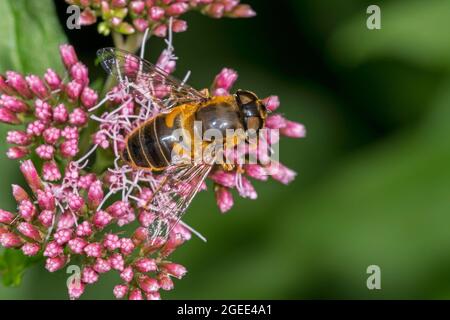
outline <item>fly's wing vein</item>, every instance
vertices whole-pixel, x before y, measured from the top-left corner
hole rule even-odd
[[[117,79],[124,87],[129,88],[132,94],[143,103],[150,102],[158,107],[162,112],[179,105],[190,103],[199,103],[207,99],[203,94],[176,78],[170,75],[163,70],[149,62],[131,53],[115,48],[102,48],[97,53],[102,67],[110,74],[116,77]]]
[[[156,218],[150,228],[150,237],[154,239],[158,238],[167,239],[171,231],[178,223],[186,211],[192,200],[200,189],[204,181],[211,170],[212,166],[208,164],[195,164],[168,168],[166,172],[163,180],[155,192],[147,207],[150,210],[155,213]]]

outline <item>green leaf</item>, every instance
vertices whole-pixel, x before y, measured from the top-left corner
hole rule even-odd
[[[32,73],[41,74],[50,67],[62,72],[62,67],[58,52],[58,46],[67,41],[60,23],[59,23],[52,0],[41,0],[37,1],[21,0],[4,0],[0,2],[0,11],[2,14],[0,21],[0,28],[2,35],[0,38],[0,73],[9,70],[13,70],[26,73]]]
[[[37,259],[33,258],[29,258],[23,255],[22,251],[11,249],[6,249],[0,257],[0,272],[2,279],[3,285],[7,286],[11,286],[15,287],[20,285],[21,283],[25,269],[37,261]]]
[[[426,67],[450,69],[450,42],[447,41],[450,28],[450,2],[441,0],[415,1],[407,1],[387,2],[380,5],[381,13],[381,30],[369,30],[366,26],[366,21],[369,16],[365,11],[366,7],[362,6],[359,13],[351,20],[338,28],[331,40],[332,54],[343,62],[356,65],[371,59],[383,57],[395,58]]]
[[[41,76],[49,67],[61,72],[63,67],[58,52],[59,45],[67,41],[61,26],[57,18],[54,5],[52,0],[31,1],[27,0],[1,0],[0,5],[0,11],[2,15],[0,22],[1,35],[0,40],[0,72],[12,70],[24,73],[35,73]],[[36,259],[27,258],[18,250],[5,249],[0,255],[0,275],[5,286],[18,286],[21,282],[24,272]],[[0,186],[0,199],[2,208],[13,206],[10,184],[18,180],[18,165],[5,157],[6,146],[2,138],[0,145],[0,165],[3,169],[2,174],[3,182]],[[0,132],[3,137],[9,126],[1,125]]]

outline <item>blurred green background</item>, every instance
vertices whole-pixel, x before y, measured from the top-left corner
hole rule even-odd
[[[309,131],[305,140],[284,139],[280,147],[281,161],[298,172],[298,178],[290,186],[283,186],[274,181],[256,184],[260,197],[255,201],[237,199],[235,207],[226,215],[219,214],[212,192],[202,193],[195,200],[185,220],[208,237],[207,245],[195,238],[178,250],[173,259],[187,266],[189,272],[183,280],[177,281],[175,290],[164,295],[165,299],[217,299],[402,298],[450,298],[450,37],[450,2],[446,0],[398,0],[382,1],[346,0],[311,0],[267,1],[247,0],[259,14],[256,18],[245,20],[213,20],[194,13],[187,16],[189,31],[175,36],[174,43],[179,60],[177,75],[192,69],[191,85],[200,88],[207,86],[223,66],[235,68],[240,74],[237,87],[253,90],[261,96],[279,94],[282,104],[280,110],[290,119],[304,123]],[[64,0],[55,1],[59,19],[55,14],[52,0],[2,0],[1,5],[0,73],[9,69],[42,73],[48,65],[58,66],[57,43],[69,40],[77,49],[83,61],[96,69],[93,76],[102,76],[100,68],[94,66],[94,53],[99,47],[111,44],[109,39],[97,35],[94,27],[71,31],[61,28],[66,17]],[[45,272],[42,263],[26,271],[22,285],[16,288],[0,287],[0,299],[67,299],[64,270],[54,274]],[[22,181],[17,163],[4,158],[5,145],[2,138],[0,162],[2,181],[0,188],[1,208],[13,210],[15,205],[10,194],[10,184]],[[85,291],[84,299],[110,299],[113,285],[118,282],[118,277],[112,273]],[[371,3],[381,6],[382,29],[371,31],[366,28],[366,9]],[[368,290],[366,268],[373,263],[381,268],[381,290]],[[151,39],[148,45],[149,58],[157,57],[163,45],[161,40]]]

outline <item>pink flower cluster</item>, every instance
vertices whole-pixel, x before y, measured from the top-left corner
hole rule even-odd
[[[68,290],[71,298],[80,298],[88,284],[97,282],[101,274],[113,271],[118,272],[122,281],[112,289],[115,297],[133,299],[159,299],[161,290],[173,290],[173,278],[182,278],[187,270],[182,266],[167,259],[171,253],[190,238],[192,233],[202,237],[181,221],[173,226],[166,238],[154,234],[154,226],[159,220],[155,209],[148,210],[146,205],[160,185],[163,175],[155,175],[148,171],[132,169],[119,159],[127,134],[158,111],[158,107],[139,100],[121,85],[114,87],[105,97],[101,97],[89,86],[88,69],[78,59],[72,46],[62,45],[59,51],[70,78],[66,81],[54,71],[49,69],[42,79],[34,75],[24,76],[15,72],[7,72],[5,77],[0,75],[0,121],[9,124],[20,125],[26,129],[7,132],[7,142],[15,145],[8,150],[8,157],[12,159],[28,158],[35,152],[40,161],[23,160],[20,167],[31,192],[17,185],[12,186],[13,195],[17,203],[17,212],[0,210],[0,243],[2,247],[19,249],[27,256],[43,256],[47,271],[54,272],[68,266],[73,259],[81,264],[82,270],[79,279],[70,283]],[[186,1],[164,0],[102,0],[73,0],[68,2],[82,6],[84,23],[92,23],[101,14],[108,28],[117,28],[131,18],[130,30],[121,33],[130,33],[152,27],[152,32],[162,36],[166,33],[169,18],[173,31],[186,24],[177,18],[188,10],[197,9],[214,17],[228,16],[243,17],[255,14],[250,8],[236,0],[194,0]],[[286,185],[294,179],[296,173],[278,162],[267,164],[248,164],[232,171],[224,171],[219,167],[213,169],[207,178],[213,182],[218,206],[221,212],[227,212],[233,205],[233,189],[242,197],[256,200],[257,194],[250,179],[267,180],[269,176]],[[263,100],[270,114],[266,120],[266,127],[288,137],[300,138],[305,136],[305,126],[287,119],[277,112],[280,103],[277,96],[269,96]],[[238,77],[235,70],[224,68],[214,79],[209,91],[214,96],[228,95]],[[156,64],[167,73],[172,73],[177,65],[172,46],[168,39],[168,48],[163,51]],[[109,156],[109,166],[105,171],[87,165],[90,155],[103,148]],[[90,141],[84,141],[83,149],[93,143],[92,148],[79,159],[80,135],[88,125],[95,130]],[[120,227],[129,224],[136,226],[131,234],[125,234]],[[267,146],[277,143],[279,136],[267,135]],[[139,18],[147,21],[146,27],[138,28]],[[159,11],[161,16],[156,20],[154,15]],[[94,111],[103,112],[99,117]]]
[[[65,0],[68,4],[80,6],[83,10],[80,17],[80,25],[91,25],[97,21],[97,17],[101,17],[103,20],[98,26],[99,33],[107,35],[112,31],[127,35],[133,34],[137,32],[144,32],[147,28],[151,29],[153,34],[160,37],[165,37],[168,30],[168,22],[172,18],[172,28],[174,32],[184,32],[187,28],[187,22],[178,18],[188,11],[197,10],[204,14],[214,18],[229,17],[240,18],[251,17],[256,14],[249,5],[241,4],[239,0]]]
[[[180,224],[173,229],[167,241],[160,239],[150,241],[148,235],[148,227],[155,217],[151,213],[142,209],[137,210],[128,203],[118,200],[102,210],[101,206],[104,199],[104,190],[110,188],[109,182],[97,179],[94,174],[83,174],[76,162],[70,163],[65,171],[64,178],[60,184],[53,183],[41,178],[31,160],[26,160],[21,165],[21,170],[32,192],[28,194],[21,186],[13,185],[13,195],[17,202],[18,208],[16,213],[0,210],[0,244],[6,248],[20,248],[26,256],[42,255],[46,259],[45,268],[50,272],[54,272],[70,264],[71,260],[78,256],[77,262],[81,260],[82,268],[80,278],[70,284],[68,290],[71,298],[79,298],[85,290],[86,285],[96,283],[101,275],[113,270],[119,273],[122,283],[114,287],[113,293],[117,298],[142,299],[160,299],[159,290],[172,290],[174,286],[172,278],[182,278],[187,270],[182,266],[166,259],[178,246],[191,238],[190,232]],[[138,212],[139,225],[130,237],[110,231],[112,225],[129,223],[135,220],[135,212]],[[143,189],[142,199],[147,199],[148,192]]]
[[[72,46],[63,44],[60,48],[61,59],[71,78],[66,81],[52,69],[48,69],[43,78],[33,75],[24,76],[14,71],[6,71],[6,77],[0,75],[0,122],[26,127],[24,130],[13,130],[8,132],[6,139],[8,143],[15,145],[8,150],[7,154],[9,158],[14,159],[22,158],[27,155],[33,153],[46,162],[45,167],[53,169],[48,171],[56,181],[60,176],[54,161],[59,158],[71,159],[77,154],[79,147],[79,138],[80,130],[86,126],[88,121],[87,109],[91,108],[97,103],[98,95],[96,91],[89,87],[88,68],[79,61]]]

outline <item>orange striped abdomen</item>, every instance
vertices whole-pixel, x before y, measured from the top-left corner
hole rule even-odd
[[[126,148],[122,155],[123,159],[131,164],[132,166],[157,171],[163,170],[171,164],[171,155],[174,144],[179,141],[173,134],[175,130],[180,129],[186,120],[186,115],[179,111],[174,117],[174,113],[165,114],[161,114],[147,121],[139,127],[134,130],[128,137],[126,141]]]

